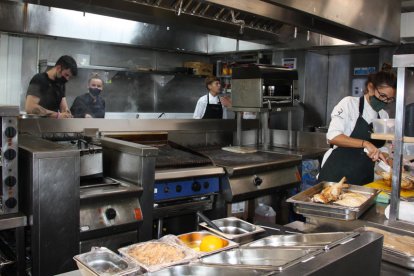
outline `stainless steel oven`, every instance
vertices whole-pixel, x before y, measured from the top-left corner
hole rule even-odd
[[[232,75],[232,104],[233,108],[268,108],[269,106],[288,105],[292,105],[294,97],[298,94],[298,74],[296,70],[291,69],[278,66],[251,64],[233,68]]]
[[[1,158],[0,162],[1,166],[0,195],[0,215],[14,213],[18,212],[18,137],[17,123],[19,114],[19,106],[10,106],[0,105],[1,133]]]

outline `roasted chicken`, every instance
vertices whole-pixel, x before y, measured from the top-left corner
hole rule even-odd
[[[358,207],[362,205],[367,199],[363,194],[351,192],[347,192],[345,193],[344,193],[339,196],[339,200],[334,201],[334,203],[342,206],[351,207]]]
[[[405,172],[402,172],[401,177],[401,188],[407,190],[414,190],[414,184],[413,177],[409,174]],[[388,172],[381,172],[381,176],[382,176],[386,185],[391,186],[392,174]]]
[[[314,202],[318,202],[326,204],[327,203],[338,200],[340,196],[342,193],[343,188],[346,188],[350,186],[348,184],[336,183],[324,188],[320,193],[316,194],[312,197],[312,201]]]

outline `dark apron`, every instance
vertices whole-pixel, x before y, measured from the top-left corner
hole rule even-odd
[[[220,99],[218,104],[210,104],[209,101],[209,94],[207,94],[207,104],[205,112],[203,117],[201,118],[204,119],[222,119],[223,115],[223,109],[220,101]]]
[[[350,148],[338,147],[332,151],[332,152],[321,169],[318,179],[320,181],[325,181],[338,182],[344,175],[347,179],[347,183],[358,185],[363,185],[372,182],[374,178],[374,167],[375,163],[368,157],[363,148]],[[378,140],[374,140],[370,138],[372,131],[372,124],[368,124],[362,117],[364,106],[364,96],[361,96],[359,103],[359,116],[350,137],[365,140],[371,142],[378,148],[382,147],[385,143],[385,141]]]

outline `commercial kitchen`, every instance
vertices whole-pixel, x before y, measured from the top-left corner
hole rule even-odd
[[[104,0],[18,1],[0,0],[0,118],[2,123],[0,201],[0,275],[286,275],[414,275],[414,225],[412,201],[414,192],[400,184],[413,179],[414,107],[414,53],[413,40],[414,2],[409,0],[344,0],[310,1],[255,0]],[[361,185],[318,181],[323,156],[330,148],[326,135],[334,108],[343,97],[363,97],[370,74],[380,71],[384,63],[390,64],[396,76],[396,102],[386,106],[393,125],[379,133],[375,131],[370,138],[385,141],[393,157],[388,182],[377,174],[374,182]],[[89,76],[97,72],[104,82],[105,118],[51,118],[25,112],[26,91],[33,75],[53,68],[63,54],[76,59],[78,73],[66,85],[66,99],[70,107],[77,96],[86,92]],[[192,119],[199,98],[207,94],[205,77],[215,75],[221,84],[221,96],[232,98],[227,119]],[[362,194],[363,201],[355,206],[316,202],[314,197],[336,187],[343,193]]]

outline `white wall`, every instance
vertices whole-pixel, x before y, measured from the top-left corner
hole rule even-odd
[[[5,105],[20,105],[20,95],[22,92],[21,74],[22,64],[22,50],[23,40],[22,38],[9,35],[5,34],[0,34],[0,100],[0,104]]]

